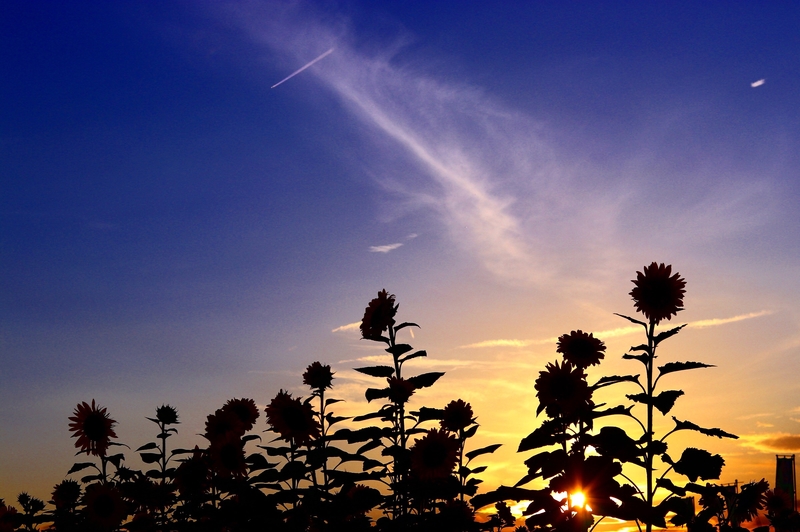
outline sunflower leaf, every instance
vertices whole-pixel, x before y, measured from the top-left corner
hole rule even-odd
[[[391,377],[395,371],[393,367],[380,365],[378,366],[374,366],[358,368],[354,368],[354,370],[367,375],[375,377],[380,377],[384,378]]]
[[[150,442],[136,449],[136,452],[140,452],[140,451],[156,449],[158,448],[158,445],[154,442]]]
[[[433,385],[438,379],[444,375],[444,372],[430,372],[408,378],[408,380],[414,385],[415,389],[419,389],[429,387]]]
[[[398,357],[412,350],[414,348],[408,344],[398,344],[389,347],[385,350],[391,354],[395,357]]]
[[[660,373],[659,377],[660,376],[679,371],[702,368],[714,367],[716,366],[708,364],[697,362],[686,362],[670,362],[662,366],[658,367]]]
[[[96,469],[98,469],[96,465],[94,463],[90,462],[84,462],[82,463],[75,463],[72,467],[68,472],[67,475],[71,474],[75,472],[80,471],[88,467],[93,467]]]
[[[482,448],[476,449],[466,453],[465,455],[470,461],[476,457],[485,454],[490,454],[497,450],[502,444],[493,444]]]
[[[444,413],[444,409],[426,407],[423,406],[417,411],[411,413],[416,416],[417,422],[421,423],[426,421],[435,420],[442,420]]]
[[[385,398],[389,397],[390,390],[387,388],[382,389],[368,388],[365,393],[365,397],[367,400],[369,402],[375,399]]]
[[[640,361],[641,363],[646,364],[649,358],[648,354],[635,355],[627,354],[623,354],[622,358],[627,360],[631,360],[631,359]]]
[[[705,435],[721,438],[727,438],[738,439],[738,436],[724,431],[718,428],[704,428],[688,421],[681,421],[674,417],[672,417],[676,424],[674,431],[683,430],[693,430],[701,433]]]
[[[643,322],[628,316],[617,313],[614,313],[614,314],[627,320],[633,323],[641,325],[646,327],[648,325]]]
[[[678,397],[679,397],[685,394],[682,390],[669,390],[661,392],[658,396],[650,398],[647,394],[643,393],[631,395],[626,395],[627,398],[633,401],[643,404],[648,404],[653,406],[665,415],[671,410]]]
[[[656,347],[659,343],[673,336],[686,326],[686,324],[679,326],[669,330],[658,333],[653,340]]]
[[[148,464],[157,462],[161,459],[161,455],[158,453],[141,453],[141,455],[140,456],[143,462]]]
[[[406,356],[399,360],[399,363],[403,363],[411,359],[421,357],[426,357],[427,355],[426,351],[425,350],[421,350]]]
[[[410,326],[419,328],[421,327],[417,324],[412,322],[404,322],[394,327],[395,332],[396,332],[402,329]]]
[[[622,382],[632,382],[639,383],[639,375],[627,375],[621,376],[615,375],[613,376],[609,376],[603,377],[597,381],[597,383],[592,387],[596,389],[598,388]]]
[[[328,406],[332,404],[333,404],[344,401],[341,399],[335,399],[331,398],[325,400],[325,406]]]

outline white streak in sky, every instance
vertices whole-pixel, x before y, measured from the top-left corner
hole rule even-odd
[[[325,52],[288,76],[271,87],[273,89],[282,84],[293,77],[307,69],[325,57],[332,53],[335,49],[331,48]]]
[[[387,253],[402,246],[402,243],[393,243],[393,244],[374,246],[370,246],[369,250],[372,252],[383,253]]]
[[[761,86],[765,84],[765,79],[761,79],[751,83],[751,87],[755,88]]]
[[[331,331],[332,333],[349,331],[353,330],[357,330],[360,326],[361,322],[359,321],[360,322],[355,322],[351,323],[341,326],[335,328]]]
[[[551,338],[534,340],[504,339],[489,340],[461,346],[460,348],[512,347],[518,348],[527,347],[533,345],[542,345],[550,343],[555,344],[558,340],[556,337]],[[728,318],[714,318],[703,320],[698,320],[687,324],[687,328],[695,328],[699,329],[727,324],[764,316],[772,314],[772,311],[762,311],[739,315]],[[609,330],[594,332],[594,336],[602,339],[629,335],[642,332],[642,327],[638,326],[627,326]]]

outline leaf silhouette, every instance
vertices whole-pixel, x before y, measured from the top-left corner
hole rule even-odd
[[[444,372],[429,372],[417,376],[411,377],[408,379],[415,387],[415,389],[418,389],[432,386],[438,379],[444,375]]]
[[[701,449],[691,448],[686,448],[680,459],[674,463],[674,469],[677,473],[685,475],[694,483],[698,478],[704,480],[719,479],[725,460],[719,455],[712,455],[707,451]]]
[[[549,497],[549,490],[535,490],[516,487],[501,486],[493,491],[477,495],[470,500],[471,504],[476,510],[488,505],[507,500],[514,500],[518,501],[527,500],[536,500],[541,499],[543,492],[546,491]]]
[[[674,372],[700,368],[715,367],[715,366],[708,364],[697,362],[692,362],[689,361],[685,362],[671,362],[658,367],[660,373],[659,377]]]
[[[626,395],[627,398],[636,402],[643,404],[650,404],[660,411],[665,416],[672,408],[677,398],[685,394],[682,390],[668,390],[662,392],[657,396],[650,398],[644,393],[630,395]]]
[[[498,449],[502,444],[494,444],[488,446],[471,451],[466,453],[465,455],[470,461],[476,457],[484,454],[488,454],[492,453]]]
[[[545,420],[542,425],[527,436],[521,441],[517,452],[522,452],[541,447],[552,445],[566,441],[570,436],[561,432],[561,424],[555,420]]]
[[[683,430],[693,430],[701,433],[705,435],[721,438],[727,438],[738,439],[738,436],[724,431],[718,428],[703,428],[689,421],[681,421],[673,416],[673,419],[676,424],[674,431]]]
[[[394,327],[395,332],[396,332],[406,327],[410,326],[419,328],[421,327],[417,324],[412,322],[404,322]]]
[[[597,382],[593,387],[595,389],[606,386],[622,382],[634,382],[639,384],[639,375],[629,375],[619,376],[615,375],[611,376],[603,377],[597,381]]]
[[[375,377],[391,377],[394,373],[394,368],[389,366],[374,366],[359,368],[354,368],[354,370],[367,375]]]
[[[365,397],[367,400],[369,402],[375,399],[388,398],[390,392],[389,388],[378,389],[372,388],[368,388],[365,393]]]
[[[655,336],[654,340],[654,344],[657,346],[660,342],[669,338],[673,336],[686,326],[686,324],[679,326],[669,330],[661,332]]]
[[[633,355],[629,354],[625,354],[621,357],[624,359],[634,359],[646,364],[649,358],[649,354]]]
[[[93,467],[97,468],[94,463],[90,462],[85,462],[81,463],[75,463],[69,471],[68,470],[68,475],[78,471],[80,471],[88,467]]]
[[[400,363],[403,363],[414,358],[422,357],[426,357],[427,356],[427,352],[425,350],[421,350],[404,357],[399,360]]]
[[[614,313],[614,314],[627,320],[633,323],[641,325],[646,327],[646,324],[643,322],[628,316],[617,313]]]
[[[398,357],[412,350],[414,348],[408,344],[397,344],[386,349],[386,351],[390,353],[396,357]]]

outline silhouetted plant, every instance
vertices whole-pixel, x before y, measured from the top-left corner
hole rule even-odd
[[[675,427],[659,438],[654,433],[654,410],[666,416],[684,391],[678,390],[656,391],[660,378],[671,373],[712,366],[698,362],[672,362],[656,367],[656,351],[661,343],[680,332],[684,325],[664,331],[655,331],[661,321],[670,319],[683,309],[685,282],[670,266],[654,263],[637,274],[631,294],[637,310],[644,314],[647,322],[619,314],[624,319],[643,327],[647,341],[632,348],[623,358],[640,362],[644,366],[641,374],[603,377],[590,386],[584,368],[601,363],[606,346],[591,334],[578,330],[559,337],[557,351],[563,355],[563,362],[548,363],[535,382],[539,403],[537,415],[544,411],[548,419],[520,443],[519,452],[549,447],[557,449],[538,453],[525,461],[529,471],[514,487],[504,487],[472,499],[476,507],[504,500],[531,500],[524,513],[529,530],[564,530],[585,531],[596,525],[595,516],[609,516],[644,524],[648,532],[655,526],[666,527],[666,513],[674,512],[673,524],[698,523],[698,517],[689,515],[682,497],[697,486],[693,481],[719,478],[724,461],[721,456],[692,448],[685,449],[677,462],[667,454],[666,438],[678,430],[693,430],[709,436],[737,438],[721,429],[707,429],[673,417]],[[594,393],[602,387],[632,382],[641,392],[625,396],[635,404],[604,409],[594,401]],[[622,415],[634,420],[643,431],[640,437],[633,439],[620,427],[607,426],[595,431],[595,420],[612,415]],[[643,491],[623,471],[623,464],[644,469],[646,480]],[[672,471],[687,476],[691,482],[684,487],[676,486],[666,475]],[[654,457],[670,466],[658,479],[654,478]],[[536,479],[548,482],[545,488],[536,490],[521,487]],[[632,412],[635,405],[644,406],[644,416],[640,418]],[[660,501],[656,501],[656,491],[663,488],[668,494]],[[700,519],[720,518],[720,514],[701,514]],[[576,504],[572,496],[582,493],[582,504]],[[738,527],[738,512],[731,517]],[[559,500],[554,494],[563,494]]]

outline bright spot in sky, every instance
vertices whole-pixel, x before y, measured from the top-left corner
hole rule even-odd
[[[577,492],[570,495],[570,507],[576,507],[574,506],[582,507],[585,505],[586,501],[585,495],[581,492]]]
[[[751,87],[756,88],[754,87],[758,87],[764,84],[765,82],[765,78],[764,80],[763,78],[751,83]]]

